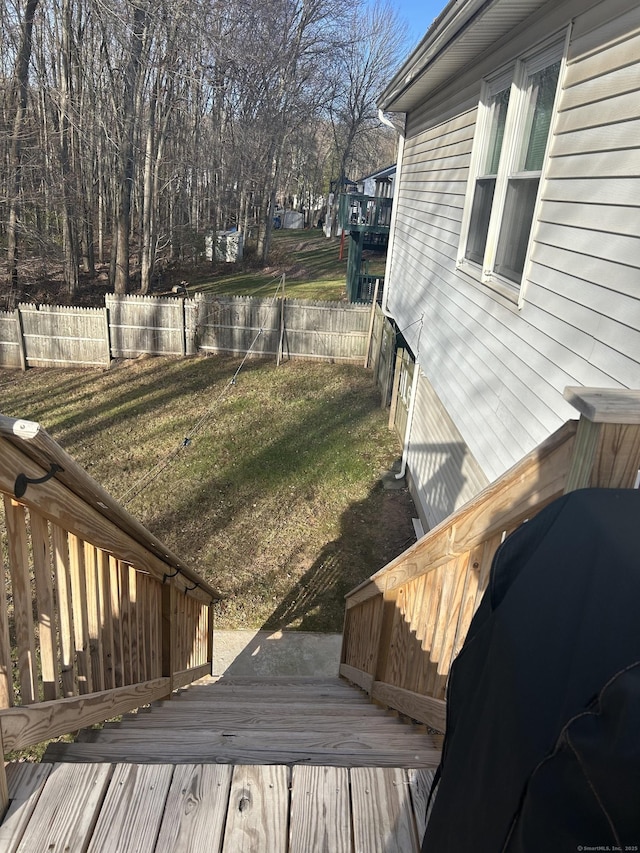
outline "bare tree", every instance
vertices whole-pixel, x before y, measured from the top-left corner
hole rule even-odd
[[[23,18],[21,24],[21,36],[14,67],[11,98],[13,110],[13,117],[11,139],[8,155],[8,170],[7,189],[8,199],[7,254],[8,274],[13,288],[18,288],[18,236],[20,209],[20,199],[22,180],[22,135],[28,99],[28,76],[31,57],[33,29],[38,0],[27,0]]]
[[[376,101],[385,84],[398,64],[407,45],[407,28],[400,20],[397,12],[387,0],[370,5],[353,8],[350,32],[357,33],[339,52],[334,73],[334,89],[329,112],[331,121],[337,172],[336,191],[341,192],[351,165],[362,166],[364,161],[377,167],[388,163],[371,163],[371,135],[374,130],[378,138],[389,137],[378,118]],[[357,155],[366,149],[369,156],[362,158]]]
[[[374,110],[375,98],[396,57],[401,38],[393,12],[387,7],[345,6],[333,0],[320,4],[313,0],[237,0],[233,7],[213,0],[51,0],[43,7],[37,0],[11,0],[0,8],[3,39],[0,45],[0,235],[7,234],[9,279],[18,282],[18,235],[39,239],[61,264],[69,292],[78,288],[79,270],[93,272],[93,231],[101,264],[111,251],[110,282],[120,294],[130,289],[130,270],[139,262],[141,292],[148,292],[161,263],[196,259],[203,250],[205,232],[235,226],[256,235],[259,258],[268,257],[276,198],[285,196],[308,208],[336,174],[344,176],[350,168],[376,166],[381,137]],[[33,42],[37,73],[30,89],[29,70]]]

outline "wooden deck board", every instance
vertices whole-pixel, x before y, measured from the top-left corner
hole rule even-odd
[[[48,777],[17,849],[21,853],[33,853],[37,851],[66,851],[85,850],[95,824],[112,771],[111,765],[95,764],[80,765],[59,764],[53,767]]]
[[[45,783],[52,769],[52,765],[19,763],[7,765],[7,780],[11,801],[4,819],[0,827],[0,849],[5,853],[13,853],[17,848],[37,803]]]
[[[409,784],[416,821],[416,825],[419,839],[423,837],[426,826],[426,810],[432,783],[435,775],[435,770],[431,769],[417,769],[413,768],[408,770],[408,774]]]
[[[355,853],[417,853],[419,845],[415,829],[408,779],[405,772],[397,768],[354,768],[351,773],[354,843]]]
[[[288,829],[287,825],[289,774],[288,768],[281,766],[255,766],[243,765],[234,768],[222,853],[286,853],[287,847]]]
[[[156,847],[157,851],[172,851],[176,853],[219,853],[222,843],[230,790],[232,767],[228,765],[207,765],[199,764],[176,766],[164,813],[162,824]]]
[[[350,817],[349,774],[346,768],[297,766],[292,768],[290,819],[290,840],[289,853],[352,853],[352,846]]]
[[[172,765],[144,765],[129,764],[116,766],[87,853],[102,853],[106,850],[116,850],[120,853],[153,853],[173,772]]]
[[[77,766],[23,764],[18,771],[9,766],[9,791],[12,803],[0,830],[1,850],[42,851],[147,851],[153,853],[313,853],[410,853],[417,850],[423,829],[422,799],[412,795],[416,783],[424,787],[429,776],[414,777],[415,772],[400,768],[342,769],[331,766],[321,767],[297,766],[159,765],[151,767],[100,764]],[[14,821],[21,803],[30,802],[29,821]],[[47,771],[51,780],[50,791],[45,792]]]

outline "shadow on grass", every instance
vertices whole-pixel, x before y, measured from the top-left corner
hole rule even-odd
[[[340,536],[325,547],[309,570],[298,580],[262,626],[262,630],[284,630],[292,627],[300,631],[341,633],[344,616],[344,597],[351,590],[401,553],[416,540],[411,519],[413,515],[413,503],[407,491],[385,491],[380,483],[375,485],[365,500],[355,503],[342,514]]]
[[[64,394],[59,404],[51,403],[50,397],[45,401],[47,414],[47,429],[51,423],[56,433],[64,433],[64,444],[73,445],[89,442],[126,419],[133,421],[149,414],[150,407],[158,411],[162,406],[178,402],[195,394],[210,395],[220,390],[231,377],[240,362],[238,358],[219,356],[215,359],[168,359],[164,360],[165,374],[159,380],[156,359],[143,360],[143,372],[148,367],[149,373],[132,375],[128,363],[121,368],[116,367],[107,377],[101,388],[102,402],[96,399],[95,379],[91,374],[65,383]],[[243,368],[245,374],[263,365],[262,360],[247,360]],[[64,410],[73,395],[74,412],[66,414]],[[37,395],[28,394],[29,402],[37,408],[39,403]]]
[[[297,492],[311,490],[328,467],[344,469],[345,476],[351,476],[349,458],[355,449],[345,438],[346,432],[372,413],[372,405],[370,397],[345,391],[328,400],[322,399],[307,404],[301,417],[291,418],[287,427],[283,430],[278,423],[266,424],[261,411],[246,415],[241,425],[231,434],[218,434],[213,437],[220,444],[225,444],[233,459],[218,473],[206,469],[206,459],[202,470],[192,472],[197,475],[199,484],[176,506],[175,501],[162,513],[153,516],[146,522],[156,529],[176,530],[182,520],[193,517],[214,502],[215,497],[233,492],[236,497],[212,518],[208,533],[215,533],[227,526],[240,510],[247,508],[243,503],[266,491],[273,494],[283,487],[292,485]],[[235,455],[233,444],[243,453],[241,459]]]

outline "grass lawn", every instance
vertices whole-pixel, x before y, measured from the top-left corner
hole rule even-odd
[[[293,298],[341,301],[346,299],[346,278],[348,245],[349,241],[346,237],[342,261],[340,258],[340,241],[336,239],[327,239],[320,229],[274,231],[269,266],[263,269],[238,271],[235,267],[241,265],[229,265],[231,272],[218,265],[214,276],[201,272],[189,281],[188,291],[218,295],[229,294],[268,297],[275,292],[282,274],[285,273],[285,294]],[[366,251],[364,255],[370,274],[384,275],[385,253]]]
[[[227,597],[219,606],[217,627],[341,631],[345,593],[413,542],[412,503],[407,491],[383,491],[379,478],[401,451],[396,436],[387,430],[387,417],[369,373],[357,366],[291,362],[276,368],[272,361],[249,360],[234,385],[225,390],[240,360],[221,356],[180,359],[158,358],[119,362],[110,370],[33,369],[23,374],[0,370],[0,412],[37,421],[115,497],[121,500],[154,465],[180,446],[186,436],[192,439],[147,487],[126,505],[129,510]],[[193,425],[203,418],[201,430],[193,432]]]

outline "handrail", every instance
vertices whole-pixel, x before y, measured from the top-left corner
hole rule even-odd
[[[211,672],[213,629],[213,602],[222,596],[119,505],[36,423],[0,416],[0,522],[4,515],[6,565],[0,556],[0,741],[4,752],[24,748],[171,695],[172,691]],[[0,771],[0,808],[6,805],[4,778]]]
[[[640,391],[568,388],[564,397],[583,414],[579,422],[571,420],[498,479],[389,564],[347,594],[340,674],[365,689],[373,698],[443,732],[445,723],[445,689],[450,666],[463,644],[469,626],[487,583],[494,553],[505,536],[564,492],[586,486],[633,488],[640,468]]]
[[[0,436],[27,455],[33,462],[41,467],[43,476],[54,464],[59,467],[54,477],[90,506],[111,521],[173,570],[178,569],[183,578],[189,579],[191,586],[194,582],[213,599],[220,599],[221,595],[152,534],[135,518],[129,513],[72,458],[38,423],[0,415]]]

